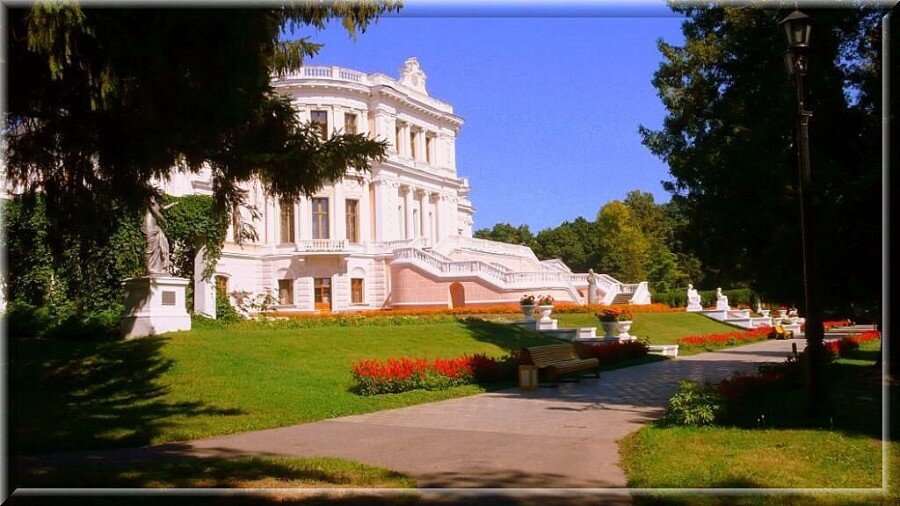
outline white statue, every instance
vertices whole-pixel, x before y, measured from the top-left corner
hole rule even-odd
[[[166,227],[166,222],[162,212],[176,205],[173,203],[162,207],[155,197],[151,198],[141,226],[141,230],[147,241],[145,252],[145,262],[149,276],[160,275],[170,275],[171,265],[169,243],[161,227]]]
[[[597,284],[599,276],[594,273],[593,269],[588,269],[587,281],[588,285],[587,302],[589,304],[597,304]]]
[[[717,297],[716,308],[718,310],[726,310],[726,311],[731,309],[728,303],[728,298],[722,292],[721,288],[717,288],[716,299]]]
[[[692,284],[688,284],[687,298],[688,302],[687,311],[702,311],[701,301],[700,296],[697,290],[693,288]]]

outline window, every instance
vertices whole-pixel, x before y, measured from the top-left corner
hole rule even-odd
[[[311,122],[314,128],[319,131],[319,134],[322,139],[326,139],[328,132],[328,126],[327,111],[321,110],[313,110],[310,112],[311,116]]]
[[[357,114],[345,113],[344,117],[345,127],[344,129],[346,134],[357,134]]]
[[[359,278],[351,278],[351,302],[354,304],[363,304],[364,300],[363,279]]]
[[[414,233],[413,237],[419,237],[421,234],[419,216],[419,209],[413,209],[412,213],[414,229],[413,231]]]
[[[295,231],[294,206],[292,201],[288,199],[283,199],[280,203],[280,224],[281,228],[280,233],[280,241],[282,244],[287,243],[293,243],[295,239]]]
[[[346,227],[347,239],[352,243],[359,243],[359,218],[358,214],[359,210],[359,200],[351,200],[349,199],[345,201],[346,203]]]
[[[329,217],[328,198],[312,198],[313,235],[313,239],[329,239]]]
[[[410,131],[410,157],[416,160],[417,156],[417,152],[416,139],[417,133],[413,131]]]
[[[395,150],[399,155],[401,152],[401,147],[400,149],[402,134],[402,123],[398,122],[397,121],[395,129]]]
[[[426,143],[425,150],[426,162],[430,164],[433,163],[433,137],[427,136],[426,135],[425,142]]]
[[[278,300],[280,305],[293,305],[293,280],[289,279],[279,279],[278,282]]]

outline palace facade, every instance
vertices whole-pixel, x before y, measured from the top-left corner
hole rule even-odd
[[[426,77],[415,57],[405,61],[398,80],[380,73],[369,74],[337,67],[308,67],[273,81],[275,89],[291,98],[302,119],[320,127],[323,136],[335,132],[360,133],[389,142],[388,157],[366,173],[348,172],[344,179],[327,184],[312,197],[286,201],[270,196],[260,183],[248,188],[248,204],[257,207],[258,219],[243,215],[257,229],[258,240],[237,245],[230,229],[213,279],[198,281],[195,287],[195,310],[214,315],[215,290],[234,296],[268,293],[276,297],[279,312],[349,311],[393,308],[453,307],[517,302],[523,294],[551,294],[557,301],[586,302],[587,274],[574,273],[560,260],[540,261],[530,248],[472,238],[474,208],[469,198],[469,182],[457,172],[455,144],[463,123],[451,105],[427,95]],[[624,284],[602,274],[597,281],[598,299],[604,303],[650,303],[646,283]],[[181,175],[161,184],[168,194],[212,193],[209,173]]]

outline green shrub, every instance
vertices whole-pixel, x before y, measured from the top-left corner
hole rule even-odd
[[[717,393],[709,386],[702,386],[690,381],[681,381],[677,390],[670,399],[663,422],[668,425],[697,426],[708,426],[714,423],[721,409],[721,400]]]
[[[682,289],[656,293],[651,294],[652,302],[666,304],[672,307],[687,307],[687,288]],[[760,298],[752,289],[734,289],[732,290],[723,290],[723,294],[727,297],[730,306],[735,307],[741,304],[752,307]],[[697,291],[701,298],[701,304],[705,307],[715,306],[717,298],[717,294],[716,290]]]

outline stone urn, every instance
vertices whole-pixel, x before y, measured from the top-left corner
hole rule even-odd
[[[616,337],[616,333],[618,329],[618,322],[614,321],[600,321],[600,324],[603,330],[604,335],[603,337],[607,339],[613,339]]]
[[[764,317],[769,317],[770,311],[772,310],[767,309],[763,309],[758,312]]]
[[[633,321],[627,320],[625,321],[620,321],[616,322],[618,333],[617,338],[621,341],[629,340],[633,338],[628,333],[632,325]]]
[[[535,305],[522,305],[520,306],[525,319],[525,321],[530,323],[534,321],[534,313]]]
[[[540,312],[540,316],[539,323],[546,324],[552,323],[550,316],[552,312],[553,306],[551,305],[542,305],[537,307]]]

